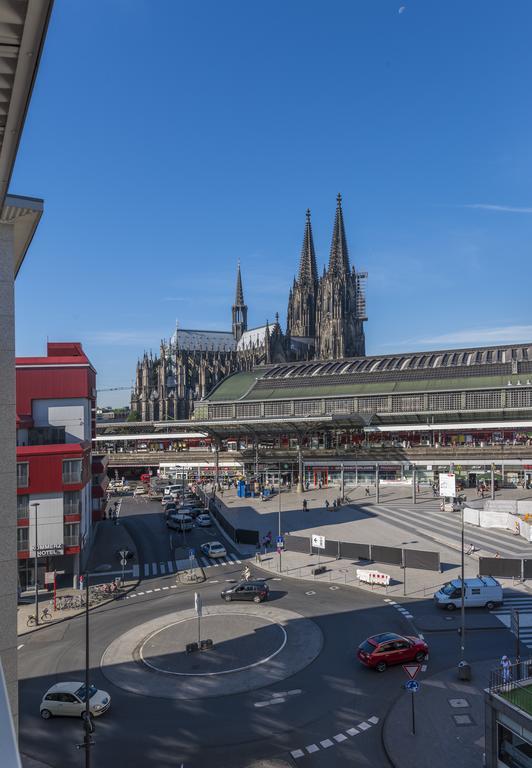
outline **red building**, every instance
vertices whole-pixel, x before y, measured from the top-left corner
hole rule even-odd
[[[39,582],[44,583],[44,571],[59,570],[68,574],[79,573],[81,551],[90,542],[93,517],[91,443],[95,433],[96,372],[79,343],[47,343],[47,357],[16,358],[17,457],[17,546],[20,586],[24,589],[34,584],[34,554],[36,545],[39,558]]]

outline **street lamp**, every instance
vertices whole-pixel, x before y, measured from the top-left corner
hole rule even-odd
[[[464,512],[465,502],[461,497],[460,501],[461,523],[461,636],[461,643],[460,652],[461,662],[465,662],[465,563],[464,540]]]
[[[278,541],[279,563],[279,573],[282,569],[282,558],[281,535],[282,535],[281,530],[281,464],[279,461],[279,474],[278,479],[279,489],[278,512]]]
[[[34,574],[35,582],[34,586],[35,614],[35,620],[37,626],[39,623],[38,588],[38,533],[37,529],[38,517],[38,508],[40,504],[39,502],[35,502],[30,505],[34,508],[35,545],[34,548]]]

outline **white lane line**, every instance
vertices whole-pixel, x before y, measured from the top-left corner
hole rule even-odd
[[[163,590],[167,590],[170,588],[167,586],[162,587]]]
[[[173,589],[177,588],[177,585],[171,585],[170,588]]]
[[[157,575],[157,565],[154,561],[152,564],[152,575]]]
[[[304,756],[304,752],[302,750],[298,749],[296,750],[290,752],[292,753],[290,753],[293,758],[296,759],[300,758]]]
[[[282,578],[278,577],[275,577],[270,580],[274,581],[282,581]]]
[[[315,595],[316,593],[316,592],[312,590],[308,590],[310,591],[305,592],[305,594],[311,596],[311,595]]]
[[[146,594],[149,594],[153,592],[153,590],[146,590]]]
[[[392,599],[386,598],[385,597],[384,602],[388,603],[392,603],[394,601],[390,600]]]
[[[149,565],[150,564],[146,563],[144,565],[144,574],[145,576],[149,576]]]
[[[353,727],[346,730],[346,731],[349,736],[353,736],[359,733],[358,729]]]
[[[168,573],[170,573],[174,571],[174,567],[172,561],[167,561],[167,565]]]
[[[320,744],[324,749],[328,748],[332,746],[333,746],[333,742],[329,739],[326,739],[322,741],[321,740]]]
[[[20,650],[24,645],[25,644],[20,644],[19,646],[18,644],[17,650]]]
[[[311,745],[306,746],[306,749],[309,754],[319,751],[319,747],[315,744],[311,744]]]
[[[146,593],[142,592],[138,592],[137,595],[140,596],[144,595]]]
[[[385,599],[386,603],[387,601],[389,605],[397,605],[396,601],[394,601],[390,599]]]
[[[133,593],[128,596],[132,598],[137,596],[137,594],[135,593]]]
[[[156,592],[161,591],[161,588],[154,588],[154,590],[152,591]]]
[[[379,718],[375,716],[370,717],[372,718],[368,718],[368,722],[373,724],[374,725],[378,723],[379,722]]]
[[[340,743],[348,739],[347,738],[344,734],[337,734],[337,735],[333,737],[336,742]]]
[[[412,619],[413,617],[413,615],[409,613],[404,613],[406,614],[402,614],[406,617],[404,618]]]
[[[302,689],[293,689],[291,690],[282,692],[274,693],[271,695],[274,697],[284,696],[297,695],[302,693]]]
[[[132,573],[133,579],[138,579],[140,574],[139,571],[139,565],[137,564],[138,565],[133,565],[132,569]]]
[[[358,725],[358,728],[364,731],[370,728],[371,727],[367,722],[363,722]]]
[[[209,580],[208,583],[215,584],[219,583],[219,580]]]

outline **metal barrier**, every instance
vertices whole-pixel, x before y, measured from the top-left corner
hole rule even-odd
[[[288,551],[298,552],[306,554],[310,554],[312,550],[311,549],[311,541],[310,537],[297,536],[289,534],[286,534],[284,539],[285,545],[285,549]]]
[[[402,549],[393,547],[377,545],[371,545],[371,559],[380,563],[396,565],[402,565],[403,553]]]
[[[441,570],[440,561],[440,553],[436,552],[419,550],[403,549],[403,566],[409,568],[439,571]]]
[[[479,575],[483,576],[506,577],[521,578],[523,560],[512,558],[479,557]]]

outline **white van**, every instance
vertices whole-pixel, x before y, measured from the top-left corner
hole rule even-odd
[[[164,488],[164,496],[176,495],[177,494],[182,491],[182,486],[180,485],[169,485]]]
[[[484,577],[465,579],[465,596],[464,603],[465,607],[484,607],[490,610],[503,603],[503,592],[501,584],[491,576]],[[457,579],[446,583],[434,596],[435,603],[439,606],[448,610],[453,610],[461,607],[461,580]]]
[[[189,531],[193,529],[194,523],[193,518],[188,515],[180,513],[175,514],[169,514],[167,518],[166,523],[167,527],[175,530],[182,531]]]

